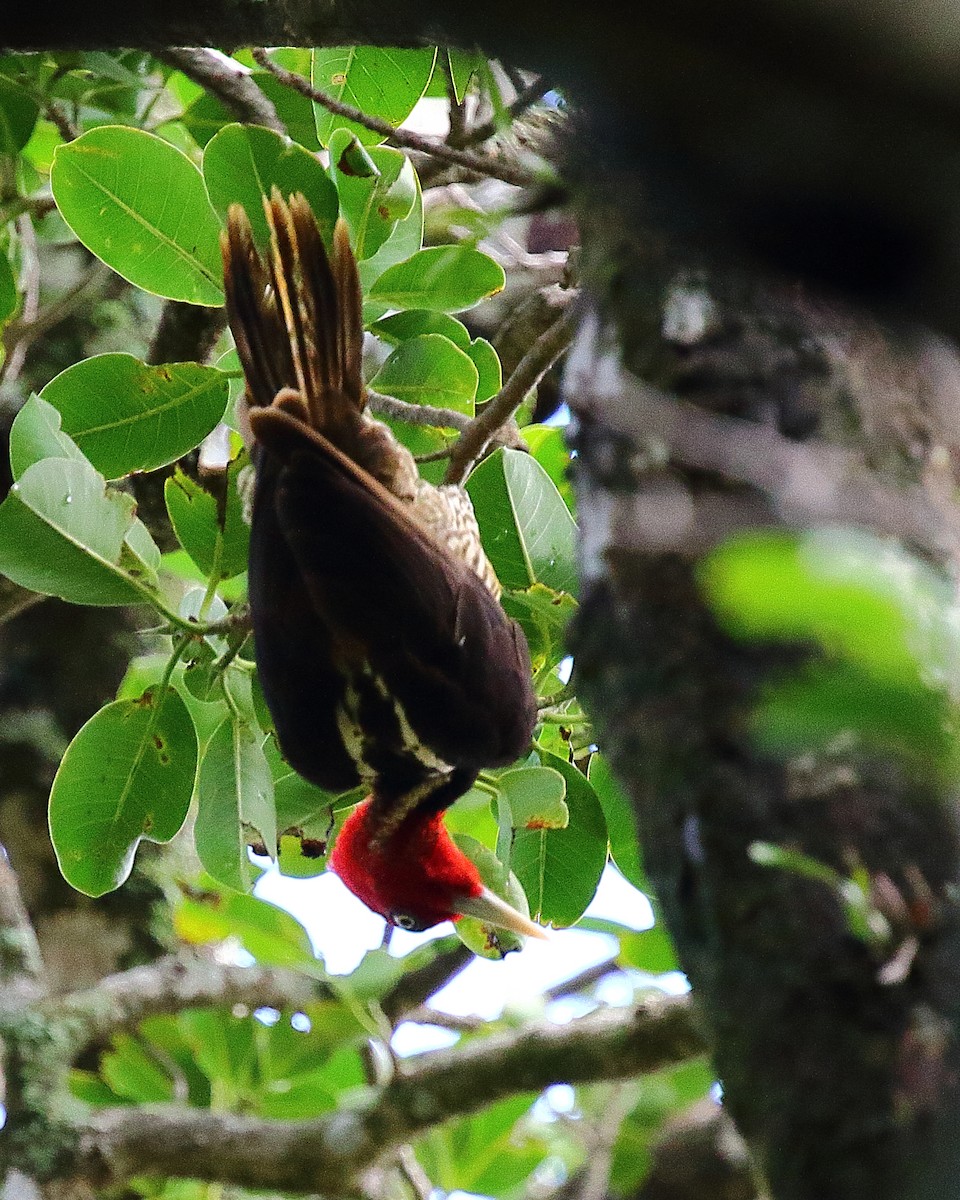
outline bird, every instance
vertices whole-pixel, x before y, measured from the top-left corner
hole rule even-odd
[[[433,486],[420,478],[413,457],[386,425],[369,415],[362,369],[362,291],[346,224],[338,218],[328,250],[307,200],[299,192],[284,199],[276,188],[263,200],[270,245],[260,252],[245,208],[232,204],[221,239],[227,314],[246,381],[241,416],[255,469],[247,588],[258,673],[281,751],[296,773],[327,791],[342,792],[362,784],[369,793],[341,827],[327,862],[351,892],[394,926],[417,931],[466,915],[522,935],[544,937],[542,928],[486,888],[476,868],[454,842],[444,824],[445,809],[471,788],[481,770],[513,763],[528,749],[537,715],[524,633],[499,604],[500,584],[484,551],[470,498],[461,486]]]

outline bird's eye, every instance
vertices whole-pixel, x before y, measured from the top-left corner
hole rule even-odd
[[[421,931],[428,926],[409,913],[397,911],[389,913],[389,919],[391,923],[400,928],[407,931]]]

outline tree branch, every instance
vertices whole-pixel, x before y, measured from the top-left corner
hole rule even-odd
[[[74,1053],[92,1043],[101,1042],[117,1032],[133,1028],[149,1016],[178,1012],[190,1007],[245,1004],[252,1008],[264,1006],[288,1009],[307,1004],[326,991],[325,986],[295,971],[257,965],[247,967],[220,963],[198,956],[188,957],[172,956],[106,977],[94,987],[59,997],[40,1006],[42,1015],[49,1024],[61,1024],[69,1030]]]
[[[265,1121],[250,1117],[164,1105],[100,1110],[82,1124],[74,1165],[75,1174],[102,1185],[142,1174],[209,1179],[259,1189],[298,1193],[341,1194],[360,1171],[425,1130],[451,1118],[470,1114],[518,1091],[537,1092],[554,1083],[580,1084],[656,1070],[701,1054],[706,1049],[687,997],[658,996],[630,1009],[605,1009],[565,1025],[540,1023],[413,1059],[373,1098],[351,1110],[342,1110],[313,1121]]]
[[[467,169],[480,175],[495,178],[518,187],[529,187],[537,183],[537,176],[532,172],[502,157],[491,157],[456,148],[443,141],[398,128],[345,103],[314,87],[304,78],[275,64],[261,47],[251,51],[257,63],[274,74],[280,81],[336,115],[358,124],[388,139],[394,144]]]
[[[817,440],[799,442],[781,435],[773,426],[706,410],[671,396],[625,371],[616,352],[604,353],[598,322],[592,317],[584,322],[568,367],[565,392],[575,413],[629,439],[653,460],[659,458],[693,470],[716,472],[760,491],[787,522],[837,522],[866,527],[921,547],[938,559],[960,557],[960,517],[947,506],[940,506],[922,486],[889,486],[876,477],[857,453]],[[648,549],[661,544],[669,524],[671,545],[688,553],[703,549],[716,534],[704,519],[680,512],[684,498],[672,481],[670,513],[663,512],[664,493],[631,493],[610,517],[620,545]],[[742,499],[730,498],[745,517]]]
[[[264,126],[285,135],[286,129],[273,104],[247,72],[236,63],[207,49],[192,47],[177,47],[161,51],[157,57],[174,67],[221,101],[239,121]]]
[[[475,463],[487,449],[497,433],[514,414],[529,392],[567,348],[573,336],[574,324],[572,311],[568,308],[535,342],[497,394],[486,403],[480,413],[464,430],[451,452],[450,461],[445,478],[446,483],[462,483]]]

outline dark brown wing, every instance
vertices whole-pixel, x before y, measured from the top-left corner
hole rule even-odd
[[[273,495],[276,519],[296,564],[303,589],[311,597],[316,621],[335,633],[347,656],[353,653],[398,705],[420,743],[450,766],[479,768],[513,761],[528,746],[535,718],[528,653],[522,634],[471,570],[445,553],[388,492],[329,443],[290,414],[274,409],[256,414],[255,432],[266,453],[279,464]]]
[[[284,757],[299,774],[321,787],[339,793],[359,783],[358,767],[345,748],[337,720],[337,710],[343,699],[346,681],[333,665],[330,630],[317,616],[297,563],[285,539],[275,504],[277,483],[282,471],[282,464],[260,450],[256,450],[257,472],[249,558],[248,589],[260,681]]]

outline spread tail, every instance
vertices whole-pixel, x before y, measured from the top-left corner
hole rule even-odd
[[[328,255],[313,213],[302,193],[285,202],[275,187],[270,199],[263,199],[270,236],[270,253],[263,257],[255,246],[250,221],[240,204],[229,207],[226,232],[221,236],[227,310],[247,384],[247,402],[254,407],[270,406],[283,389],[293,389],[303,398],[312,427],[337,441],[337,430],[353,424],[365,401],[362,380],[362,301],[358,275],[345,224],[339,220],[334,230],[332,254]]]

